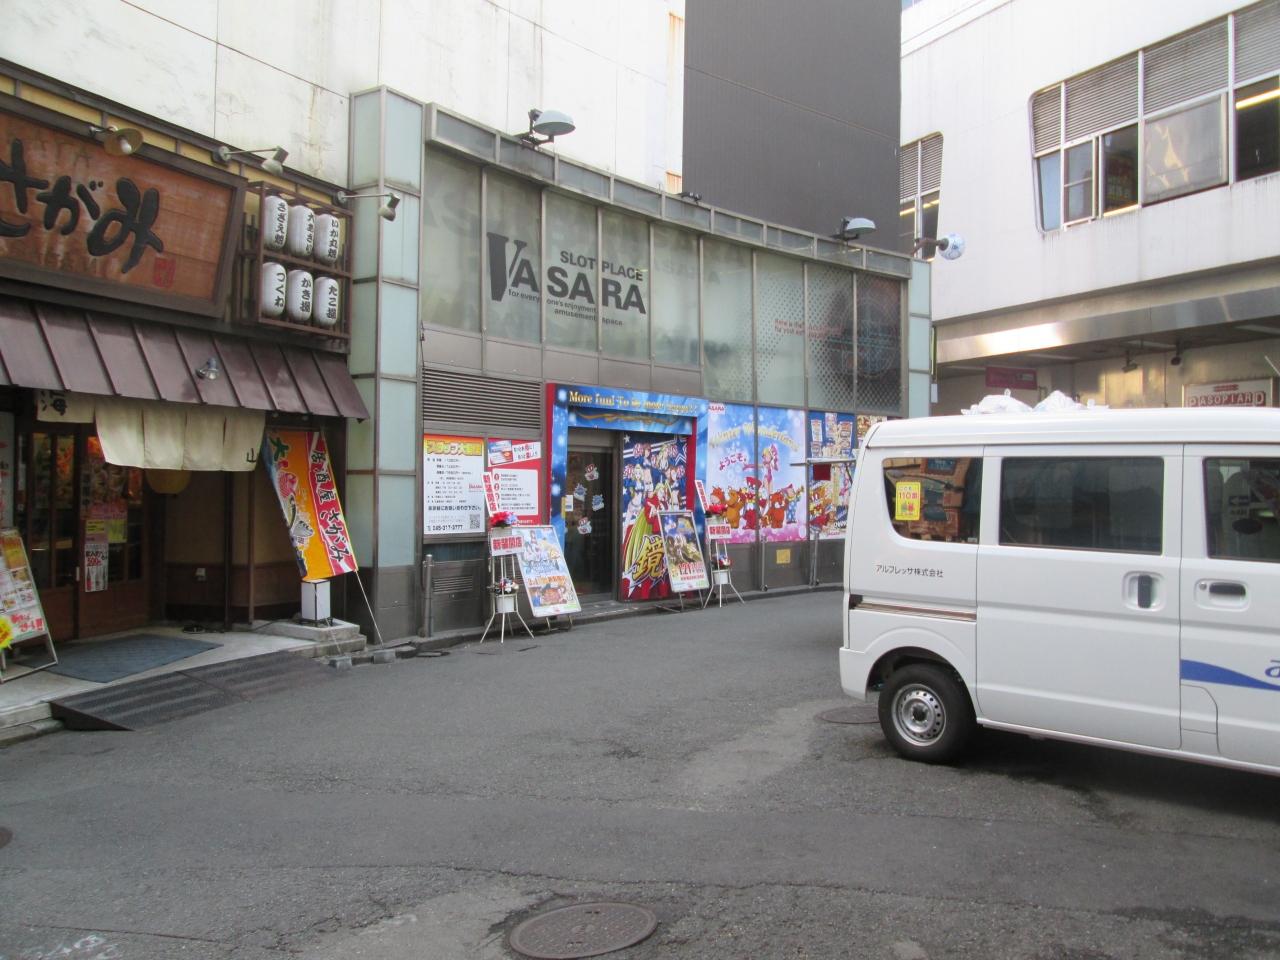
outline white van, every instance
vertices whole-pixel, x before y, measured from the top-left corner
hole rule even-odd
[[[957,757],[977,725],[1280,774],[1280,409],[1167,409],[961,416],[891,421],[875,425],[864,440],[850,497],[843,595],[844,637],[839,659],[842,689],[857,700],[877,697],[881,727],[893,747],[905,757],[939,763]]]

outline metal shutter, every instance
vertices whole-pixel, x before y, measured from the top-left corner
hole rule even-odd
[[[920,193],[926,193],[940,188],[943,140],[942,135],[934,135],[920,141],[921,158],[920,167]]]
[[[540,431],[542,426],[543,388],[539,383],[509,380],[448,370],[424,368],[422,374],[422,415],[425,422],[452,423],[479,429]]]
[[[1061,84],[1035,94],[1032,100],[1032,120],[1034,153],[1038,154],[1058,147],[1061,142]]]
[[[900,199],[904,200],[914,198],[918,191],[918,162],[919,140],[901,148],[900,153]]]
[[[1235,20],[1235,74],[1237,82],[1251,80],[1263,75],[1280,71],[1280,0],[1272,0],[1237,13]]]
[[[1138,59],[1136,54],[1113,62],[1066,81],[1066,140],[1070,141],[1101,132],[1129,122],[1136,122],[1138,110]]]
[[[1144,80],[1144,111],[1148,114],[1227,86],[1228,73],[1227,24],[1224,18],[1149,49],[1145,55]]]

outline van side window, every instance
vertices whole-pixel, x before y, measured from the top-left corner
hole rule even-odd
[[[889,458],[882,463],[888,513],[894,529],[899,535],[910,539],[943,542],[974,543],[978,542],[982,468],[982,458]]]
[[[1031,546],[1154,554],[1161,554],[1164,464],[1161,458],[1119,458],[1013,457],[1002,460],[1000,503],[999,542],[1004,545]]]
[[[1280,562],[1280,459],[1244,459],[1206,458],[1204,468],[1208,553],[1211,558]]]

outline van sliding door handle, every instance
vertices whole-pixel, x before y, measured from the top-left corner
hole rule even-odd
[[[1148,574],[1141,574],[1136,577],[1137,595],[1137,604],[1139,608],[1148,609],[1152,607],[1154,588],[1154,578]]]
[[[1211,582],[1208,587],[1209,593],[1214,596],[1238,598],[1243,598],[1246,594],[1245,585],[1237,582],[1220,582]]]

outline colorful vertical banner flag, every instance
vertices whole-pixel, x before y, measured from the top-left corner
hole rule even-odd
[[[356,571],[358,567],[351,546],[323,433],[316,431],[267,429],[264,437],[262,458],[279,501],[296,553],[303,580],[314,581]]]

